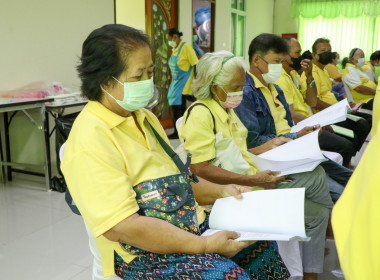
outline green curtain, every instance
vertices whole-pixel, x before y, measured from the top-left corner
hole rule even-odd
[[[376,16],[380,15],[380,1],[376,0],[292,0],[291,5],[291,18],[297,18],[301,16],[304,18],[316,18],[320,16],[327,18],[336,18],[341,15],[345,17],[358,17],[363,15],[372,16]]]
[[[368,16],[363,16],[352,18],[347,18],[341,15],[336,18],[325,18],[321,16],[313,19],[307,18],[300,16],[298,22],[298,38],[301,44],[303,50],[308,50],[312,51],[312,45],[317,38],[324,37],[329,39],[332,47],[332,51],[337,51],[340,55],[341,59],[349,54],[350,50],[357,47],[363,49],[367,59],[375,51],[380,49],[380,43],[379,39],[380,33],[380,17],[375,18]]]

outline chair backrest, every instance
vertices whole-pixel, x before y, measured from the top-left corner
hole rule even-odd
[[[178,129],[180,125],[183,120],[183,116],[179,118],[178,118],[175,125],[178,132]]]
[[[66,202],[74,214],[81,215],[72,198],[68,188],[66,188],[65,199]],[[59,151],[59,157],[61,161],[62,161],[64,154],[65,147],[65,143],[63,143]]]
[[[343,83],[347,97],[347,100],[350,104],[350,102],[354,102],[354,100],[349,87],[348,86],[344,81],[343,79]]]
[[[59,151],[59,157],[60,161],[62,161],[64,153],[65,145],[65,143],[63,143]]]

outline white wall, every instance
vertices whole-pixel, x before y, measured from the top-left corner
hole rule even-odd
[[[248,63],[248,51],[250,43],[255,37],[262,33],[273,33],[273,18],[274,0],[246,0],[247,8],[246,28],[245,45],[245,58]]]
[[[113,0],[35,0],[31,1],[15,0],[10,1],[2,0],[0,12],[0,32],[1,36],[0,55],[1,66],[0,71],[0,90],[14,89],[34,81],[61,81],[65,87],[77,89],[80,85],[75,69],[81,50],[82,42],[92,30],[107,23],[114,23]]]
[[[37,81],[44,81],[48,82],[59,81],[66,87],[78,90],[80,86],[76,68],[81,51],[82,44],[91,31],[105,24],[114,23],[114,6],[112,0],[35,0],[31,1],[19,0],[1,0],[0,7],[0,92],[19,88],[27,84]],[[40,163],[44,161],[40,138],[42,131],[36,130],[26,117],[19,113],[13,120],[10,133],[12,145],[12,156],[14,160],[23,162]],[[31,115],[38,119],[39,115],[38,111],[32,111]],[[56,158],[52,152],[53,160]]]
[[[291,11],[291,0],[274,0],[274,33],[280,35],[284,33],[297,33],[298,29],[297,20],[290,17]]]

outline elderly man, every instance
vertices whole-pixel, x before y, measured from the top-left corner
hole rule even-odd
[[[332,58],[330,41],[325,38],[318,38],[314,43],[312,47],[313,65],[313,77],[315,81],[318,92],[317,99],[317,103],[313,110],[315,112],[322,110],[338,102],[335,96],[332,92],[332,83],[328,74],[324,69],[327,64],[331,62]],[[372,120],[369,115],[356,113],[356,114],[366,119],[357,121],[356,121],[350,119],[336,124],[338,125],[354,131],[354,133],[357,137],[357,143],[354,144],[354,148],[355,152],[359,151],[361,148],[371,129],[371,124]]]
[[[282,71],[282,62],[288,54],[289,47],[285,40],[273,34],[261,34],[252,41],[249,49],[250,69],[246,74],[246,81],[243,89],[244,97],[239,107],[235,108],[235,112],[248,130],[247,145],[248,149],[275,145],[284,137],[295,139],[309,133],[314,129],[307,127],[297,133],[289,133],[293,124],[293,118],[283,92],[277,85],[273,84],[281,77]],[[330,160],[320,164],[326,171],[331,196],[334,202],[338,200],[344,188],[352,173],[351,171]],[[306,63],[305,68],[311,65]]]
[[[314,107],[317,101],[317,90],[312,74],[312,62],[307,59],[301,61],[301,47],[299,42],[295,38],[287,37],[285,39],[290,48],[289,53],[283,61],[283,71],[281,77],[275,82],[283,91],[293,119],[296,124],[301,121],[312,115],[311,111],[308,106]],[[342,155],[343,159],[343,165],[348,168],[353,152],[352,142],[340,136],[333,134],[331,127],[328,128],[323,130],[319,137],[319,144],[322,150],[336,152]],[[301,93],[292,80],[292,71],[297,70],[302,67],[300,66],[303,65],[305,69],[305,74],[307,83],[306,98]]]

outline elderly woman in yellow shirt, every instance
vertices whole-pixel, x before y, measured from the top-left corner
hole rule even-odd
[[[365,56],[363,51],[359,48],[355,48],[350,51],[349,57],[343,58],[342,65],[344,69],[343,78],[344,83],[349,87],[351,93],[355,103],[365,103],[362,107],[366,109],[372,110],[373,106],[373,99],[375,95],[376,84],[365,74],[360,69],[365,63]]]
[[[149,37],[140,31],[124,25],[110,24],[94,30],[84,42],[78,71],[82,84],[82,94],[90,100],[76,120],[66,144],[62,168],[69,190],[82,216],[95,238],[97,248],[100,252],[103,275],[94,275],[94,279],[110,279],[116,275],[123,279],[225,279],[225,275],[232,274],[238,279],[268,279],[270,275],[278,275],[278,279],[288,279],[287,270],[273,245],[267,243],[235,241],[238,236],[235,232],[223,231],[207,237],[198,235],[208,228],[208,218],[205,212],[195,201],[203,205],[211,205],[218,198],[234,195],[239,198],[246,188],[233,185],[217,185],[200,179],[198,183],[190,182],[190,175],[186,171],[180,175],[180,164],[172,159],[167,152],[170,148],[169,141],[157,118],[145,108],[153,94],[153,65]],[[178,192],[174,192],[176,186],[185,187],[187,196],[182,192],[180,201],[189,202],[186,208],[180,208],[178,219],[191,213],[190,219],[193,225],[186,229],[166,218],[166,213],[160,216],[146,215],[142,210],[146,202],[152,201],[156,210],[161,205],[167,209],[176,204]],[[180,179],[169,184],[159,192],[157,190],[141,195],[144,190],[148,190],[173,176]]]
[[[325,174],[322,168],[318,167],[312,172],[293,174],[291,179],[283,183],[284,177],[277,177],[276,173],[268,170],[259,172],[248,152],[246,142],[248,131],[233,111],[240,103],[243,97],[242,89],[245,83],[245,75],[244,62],[230,53],[225,51],[213,53],[207,53],[200,60],[197,67],[197,76],[192,85],[194,95],[198,100],[186,112],[179,128],[179,135],[184,144],[186,151],[192,153],[191,170],[200,176],[214,183],[225,184],[233,183],[246,186],[259,186],[266,189],[277,188],[306,188],[305,213],[306,232],[311,238],[311,242],[306,242],[303,247],[304,267],[304,279],[316,279],[316,273],[321,273],[323,269],[324,241],[329,213],[333,205],[330,197]],[[231,139],[237,147],[236,153],[240,153],[248,168],[240,173],[233,172],[218,166],[216,155],[216,136],[220,132],[224,139]],[[261,146],[249,150],[253,153],[260,153],[284,142],[283,138],[278,138],[277,142],[269,141]]]

